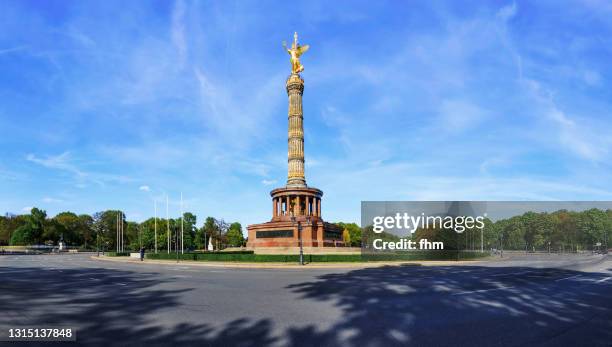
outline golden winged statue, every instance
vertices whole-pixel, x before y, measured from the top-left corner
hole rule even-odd
[[[299,45],[297,40],[298,36],[296,31],[294,34],[294,40],[290,49],[288,49],[285,41],[283,41],[283,47],[286,49],[290,56],[290,60],[292,65],[292,73],[298,74],[305,69],[300,63],[299,57],[309,49],[309,45]]]

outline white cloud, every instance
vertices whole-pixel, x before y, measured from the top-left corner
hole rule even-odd
[[[556,133],[557,142],[575,154],[585,159],[593,161],[600,161],[605,159],[610,150],[611,145],[606,134],[606,130],[598,129],[590,126],[588,122],[578,122],[561,110],[553,97],[554,93],[539,82],[533,79],[524,79],[523,82],[529,94],[535,102],[534,111],[541,116],[550,121],[546,130],[553,129]]]
[[[507,21],[511,19],[516,15],[517,11],[517,6],[515,1],[511,4],[503,7],[497,12],[497,16],[503,20],[503,21]]]
[[[460,99],[454,99],[452,100],[444,100],[440,106],[440,126],[444,129],[450,132],[460,132],[476,126],[485,117],[486,112],[478,106],[468,100]]]
[[[26,212],[27,213],[31,212],[31,211],[33,207],[29,206],[25,207],[24,206],[21,210],[22,212]]]
[[[265,185],[266,185],[266,186],[275,184],[278,181],[276,180],[269,180],[265,179],[260,182]]]
[[[8,54],[10,53],[19,52],[24,50],[28,48],[27,46],[16,46],[16,47],[1,49],[0,50],[0,55]]]
[[[41,158],[33,154],[29,154],[26,156],[26,160],[42,166],[48,168],[71,173],[76,181],[76,187],[84,186],[88,183],[94,183],[103,186],[108,182],[120,183],[124,183],[132,181],[132,179],[126,176],[92,171],[86,171],[80,168],[76,164],[76,160],[71,157],[70,153],[66,151],[61,154],[53,156],[48,156]]]
[[[26,157],[27,160],[43,166],[49,168],[62,170],[69,171],[79,176],[83,176],[83,174],[78,168],[73,165],[69,163],[69,152],[62,152],[64,153],[54,156],[48,156],[45,158],[41,158],[37,157],[33,154],[28,154]]]
[[[150,187],[147,185],[143,185],[139,187],[139,190],[143,191],[148,192],[150,191]]]
[[[172,41],[174,45],[177,49],[179,57],[179,60],[183,65],[186,58],[187,50],[187,43],[185,35],[185,26],[184,17],[186,10],[185,3],[181,0],[176,1],[172,12],[171,35]]]
[[[47,203],[60,203],[64,202],[64,200],[50,197],[44,197],[42,200],[42,202]]]

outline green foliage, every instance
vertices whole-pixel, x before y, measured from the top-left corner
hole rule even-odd
[[[364,253],[363,257],[364,261],[400,261],[404,260],[408,261],[429,260],[466,260],[475,259],[488,256],[490,254],[485,253],[470,251],[445,250],[441,251],[416,251],[393,253]]]
[[[352,262],[371,261],[434,260],[461,260],[474,259],[489,255],[485,253],[474,252],[440,251],[422,252],[385,253],[365,255],[357,254],[304,254],[304,260],[306,263],[329,262]],[[178,255],[179,260],[208,261],[243,262],[290,262],[295,263],[299,262],[299,255],[295,254],[288,255],[270,254],[258,254],[235,252],[212,252],[210,253],[187,253]],[[176,254],[159,253],[157,254],[147,254],[146,259],[157,259],[174,260],[178,258]]]
[[[341,229],[342,230],[348,230],[349,234],[350,244],[350,246],[355,247],[361,247],[362,237],[362,229],[357,224],[353,223],[347,223],[339,222],[334,224],[338,225]]]
[[[12,234],[10,241],[10,245],[29,245],[34,243],[35,238],[33,229],[30,224],[26,224],[17,228]]]
[[[123,216],[124,239],[126,248],[136,250],[142,246],[149,250],[153,250],[155,245],[155,224],[157,224],[157,246],[159,251],[166,251],[168,244],[168,228],[171,235],[170,241],[172,249],[175,250],[176,234],[180,235],[182,220],[184,231],[184,246],[186,251],[206,248],[211,238],[216,249],[229,246],[237,247],[245,244],[240,223],[229,224],[221,219],[207,217],[202,227],[198,229],[196,216],[188,211],[180,218],[167,220],[150,218],[141,223],[126,221],[123,212],[116,210],[110,210],[98,212],[91,215],[77,215],[69,211],[60,213],[52,218],[48,218],[46,212],[34,207],[29,214],[0,216],[0,245],[24,245],[50,243],[57,244],[61,236],[69,246],[93,249],[115,250],[117,223],[117,216]],[[539,213],[531,212],[494,222],[485,218],[485,226],[482,232],[484,249],[497,248],[531,251],[554,251],[573,252],[593,249],[595,243],[600,242],[604,245],[609,245],[612,240],[612,210],[592,209],[580,212],[561,210],[550,213]],[[472,229],[459,234],[445,230],[417,230],[416,238],[426,238],[431,241],[444,241],[446,249],[473,250],[480,250],[481,234],[480,230]],[[360,247],[362,240],[368,240],[374,237],[381,238],[385,241],[396,241],[398,237],[388,233],[374,234],[371,227],[363,229],[354,223],[335,223],[343,230],[348,231],[347,243],[354,247]]]
[[[243,236],[241,224],[237,222],[231,224],[228,231],[226,235],[227,239],[228,245],[232,247],[239,247],[244,245],[244,236]]]
[[[559,210],[552,213],[539,213],[529,212],[489,224],[485,223],[485,233],[487,237],[486,243],[489,247],[528,251],[575,252],[580,250],[591,249],[596,242],[600,242],[605,246],[612,235],[612,212],[595,209],[591,209],[580,212],[576,212],[564,210]]]
[[[105,255],[111,257],[121,257],[130,256],[130,253],[128,252],[106,252]]]
[[[350,245],[351,243],[351,238],[349,230],[345,228],[342,233],[342,239],[345,245]]]

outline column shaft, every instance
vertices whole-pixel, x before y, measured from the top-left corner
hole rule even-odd
[[[299,194],[296,198],[296,215],[300,215],[302,214],[301,207],[301,200]]]
[[[303,122],[302,97],[304,86],[304,80],[297,74],[293,74],[288,78],[286,86],[289,101],[288,118],[288,175],[287,186],[302,187],[306,186],[304,170],[304,141]]]
[[[273,213],[273,217],[276,217],[277,216],[276,199],[277,198],[273,198],[272,201]]]

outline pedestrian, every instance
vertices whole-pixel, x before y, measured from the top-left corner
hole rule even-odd
[[[140,260],[143,261],[144,259],[145,252],[145,248],[143,247],[141,247],[140,252]]]

